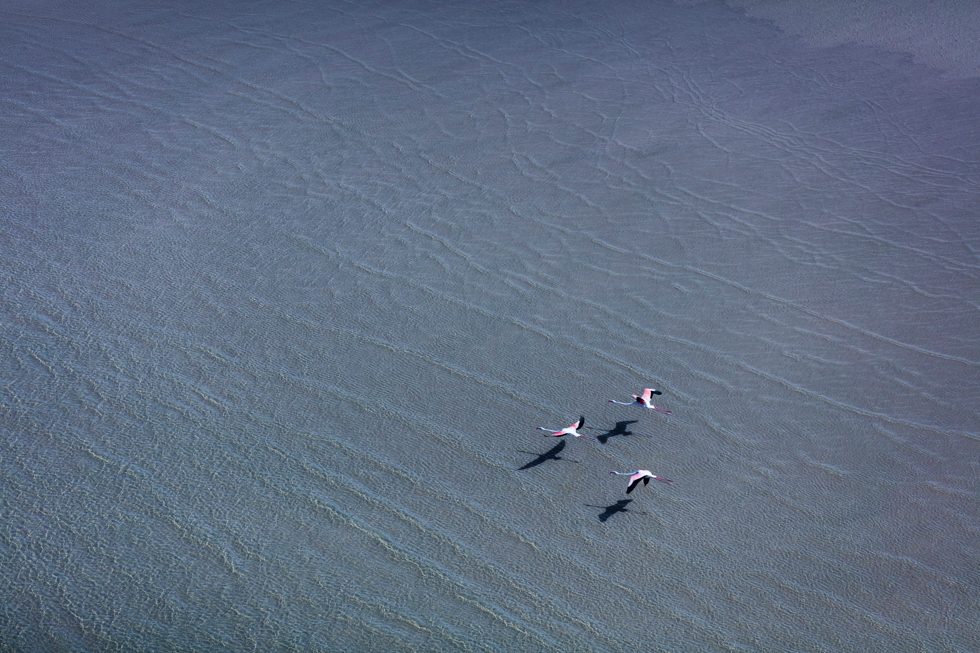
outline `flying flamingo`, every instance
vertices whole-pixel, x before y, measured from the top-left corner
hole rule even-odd
[[[545,427],[536,427],[540,430],[549,432],[552,437],[563,437],[567,435],[571,435],[577,438],[580,437],[591,437],[578,432],[578,429],[582,428],[586,420],[583,415],[576,423],[561,429],[557,429]]]
[[[607,400],[611,403],[622,405],[637,406],[647,408],[666,415],[673,414],[670,410],[653,404],[651,400],[652,395],[661,395],[662,391],[652,388],[644,388],[642,395],[630,395],[635,399],[631,402],[626,402],[614,400]]]
[[[672,479],[667,479],[653,474],[648,470],[642,470],[627,472],[611,471],[610,474],[623,475],[629,475],[629,481],[626,493],[631,493],[638,485],[642,481],[644,485],[647,485],[651,479],[664,483],[672,483]]]

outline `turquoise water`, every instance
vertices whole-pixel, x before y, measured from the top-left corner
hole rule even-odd
[[[2,12],[0,303],[0,498],[0,648],[7,650],[223,650],[726,651],[977,650],[978,458],[980,84],[946,79],[900,55],[864,48],[813,49],[721,5],[460,3],[254,4],[7,6]],[[595,439],[570,441],[558,452],[534,427],[570,424],[581,414]],[[611,404],[648,385],[660,386],[670,417]],[[640,468],[672,478],[625,495],[625,481],[606,472]]]

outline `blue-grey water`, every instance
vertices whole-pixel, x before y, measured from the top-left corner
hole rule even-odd
[[[980,77],[939,71],[904,53],[861,44],[817,46],[719,2],[66,2],[5,0],[0,5],[0,650],[23,651],[976,651],[980,646],[980,505],[977,494],[980,380]],[[650,384],[661,388],[669,416],[608,404]],[[582,414],[594,440],[548,440],[534,427],[567,425]],[[625,480],[606,472],[640,468],[672,478],[625,495]]]

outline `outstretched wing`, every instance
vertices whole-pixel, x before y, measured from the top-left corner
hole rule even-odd
[[[576,430],[582,428],[585,422],[585,420],[584,416],[580,416],[579,420],[575,426]]]
[[[630,481],[628,485],[626,493],[628,494],[632,492],[637,486],[642,478],[635,478]]]
[[[645,388],[641,396],[644,401],[649,401],[652,395],[662,395],[662,392],[654,388]]]

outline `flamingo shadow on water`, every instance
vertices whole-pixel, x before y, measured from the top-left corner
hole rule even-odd
[[[584,504],[588,507],[601,508],[604,510],[597,515],[600,522],[605,522],[611,517],[619,513],[648,514],[644,512],[631,510],[627,507],[634,499],[622,499],[606,506],[599,506],[588,504]]]
[[[518,471],[525,470],[539,465],[550,460],[559,461],[563,461],[577,463],[578,461],[568,459],[561,456],[560,454],[566,446],[566,440],[561,440],[547,451],[539,454],[533,459],[521,467],[517,468]],[[522,450],[523,453],[535,453],[524,451]]]
[[[636,423],[639,420],[624,420],[616,422],[613,428],[608,430],[604,433],[597,435],[596,438],[601,444],[606,444],[608,439],[612,437],[632,435],[634,432],[628,429],[629,425]]]

